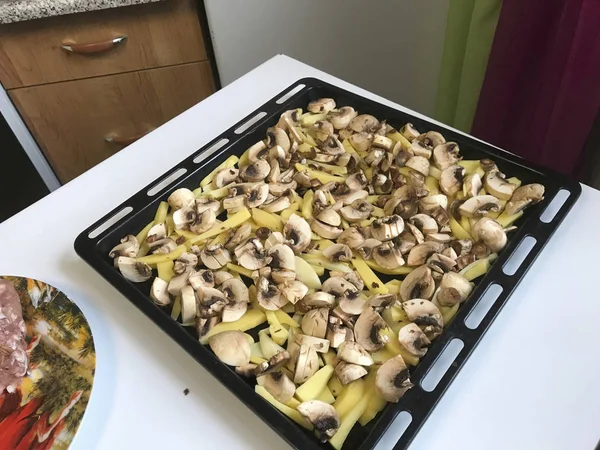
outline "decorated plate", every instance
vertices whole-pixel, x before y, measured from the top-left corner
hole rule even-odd
[[[33,279],[6,276],[1,278],[12,282],[19,296],[25,324],[28,362],[27,372],[20,385],[3,390],[0,394],[0,449],[5,450],[60,450],[68,448],[82,420],[91,392],[95,369],[95,353],[93,339],[90,328],[82,312],[64,293],[49,285]]]

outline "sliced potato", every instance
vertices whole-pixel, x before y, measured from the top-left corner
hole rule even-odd
[[[222,322],[216,325],[205,335],[200,338],[200,343],[206,345],[210,337],[221,332],[230,330],[247,331],[252,329],[265,322],[266,320],[266,316],[260,309],[250,309],[245,313],[243,317],[236,321],[232,322]]]
[[[330,365],[325,365],[309,378],[306,382],[296,389],[295,396],[302,402],[312,400],[318,398],[322,391],[327,388],[327,385],[334,371],[334,367]]]

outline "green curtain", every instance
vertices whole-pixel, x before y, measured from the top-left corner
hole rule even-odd
[[[442,62],[439,78],[435,112],[435,118],[440,121],[466,132],[470,131],[475,113],[500,12],[502,0],[450,0]]]

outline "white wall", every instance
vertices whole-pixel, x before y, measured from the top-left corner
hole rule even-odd
[[[205,0],[221,81],[226,85],[276,54],[283,53],[425,114],[431,115],[434,108],[449,0],[230,0]]]

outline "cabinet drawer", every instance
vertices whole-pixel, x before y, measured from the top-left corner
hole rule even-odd
[[[65,183],[119,151],[127,143],[159,126],[194,105],[214,92],[214,86],[208,61],[135,72],[12,90],[9,94],[32,132],[60,180]],[[108,142],[107,138],[116,140],[121,143]]]
[[[173,0],[163,2],[35,20],[11,24],[0,25],[0,80],[6,89],[50,83],[206,60],[206,54],[196,7],[195,0]],[[61,45],[68,45],[79,53],[67,51]],[[112,41],[126,36],[122,42],[111,46]]]

